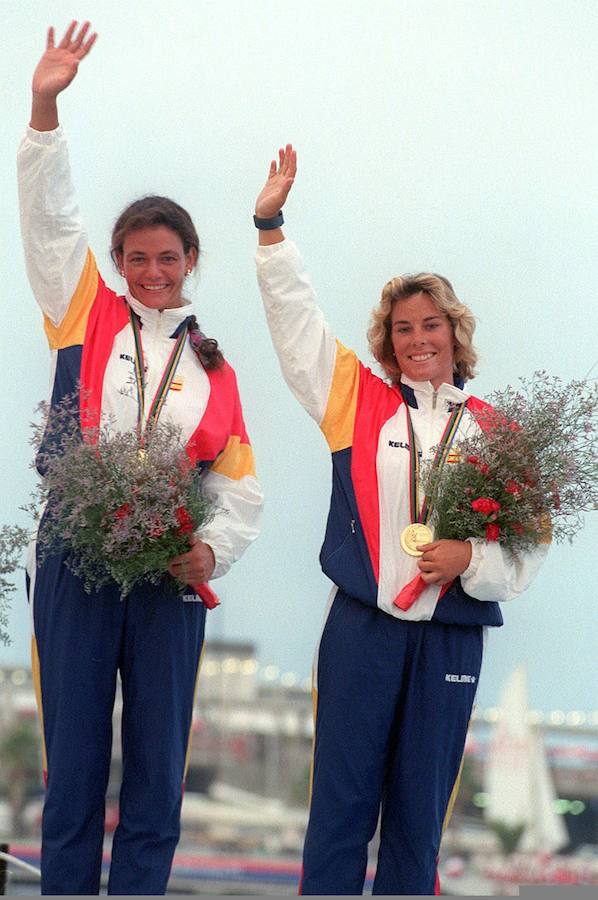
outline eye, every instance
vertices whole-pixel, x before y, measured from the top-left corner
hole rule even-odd
[[[177,261],[177,257],[173,255],[166,255],[162,257],[162,262],[169,264],[171,264]]]
[[[134,256],[129,259],[130,263],[134,265],[138,265],[144,262],[144,258],[141,256]]]
[[[427,327],[428,330],[433,330],[439,327],[439,323],[428,323],[426,327]]]
[[[399,334],[404,334],[408,332],[409,330],[409,326],[399,326],[395,328],[395,332]]]

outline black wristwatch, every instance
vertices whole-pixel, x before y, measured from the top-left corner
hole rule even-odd
[[[284,222],[282,211],[281,209],[277,215],[270,218],[260,218],[255,215],[253,217],[254,223],[257,229],[262,230],[272,230],[281,227]]]

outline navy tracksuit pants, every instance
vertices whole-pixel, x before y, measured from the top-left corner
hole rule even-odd
[[[326,620],[315,664],[316,712],[312,794],[308,827],[305,840],[301,894],[319,895],[362,894],[365,877],[369,842],[374,836],[381,810],[380,846],[373,894],[426,895],[435,894],[437,861],[444,819],[458,775],[482,660],[483,640],[482,626],[460,626],[429,622],[405,622],[338,591]]]
[[[120,820],[114,835],[108,893],[125,895],[165,893],[175,848],[180,835],[180,810],[196,680],[205,624],[205,607],[199,602],[185,602],[181,596],[164,594],[158,586],[146,585],[122,601],[115,586],[89,596],[59,558],[49,558],[37,572],[31,585],[35,636],[33,648],[34,672],[37,676],[47,767],[47,790],[42,822],[42,894],[99,894],[106,792],[111,754],[113,709],[118,672],[122,683],[122,785],[120,795]]]

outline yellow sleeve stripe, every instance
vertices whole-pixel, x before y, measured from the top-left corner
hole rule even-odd
[[[44,315],[44,326],[51,350],[59,350],[70,346],[83,344],[89,313],[97,292],[98,284],[98,271],[93,253],[88,249],[86,261],[77,286],[69,304],[68,311],[60,324],[56,326],[50,321],[48,317]]]
[[[235,480],[239,480],[247,475],[255,476],[255,469],[254,458],[252,448],[249,444],[242,443],[239,436],[234,435],[229,437],[225,448],[218,456],[209,470]]]
[[[335,368],[326,410],[320,427],[329,445],[331,452],[335,452],[351,446],[353,441],[353,434],[359,386],[359,362],[354,352],[348,349],[337,341]]]

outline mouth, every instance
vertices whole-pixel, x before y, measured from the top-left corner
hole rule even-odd
[[[143,290],[154,293],[157,293],[164,290],[170,286],[167,284],[140,284],[140,286]]]
[[[428,353],[420,354],[414,354],[409,356],[409,360],[416,362],[424,362],[429,360],[436,355],[433,351]]]

